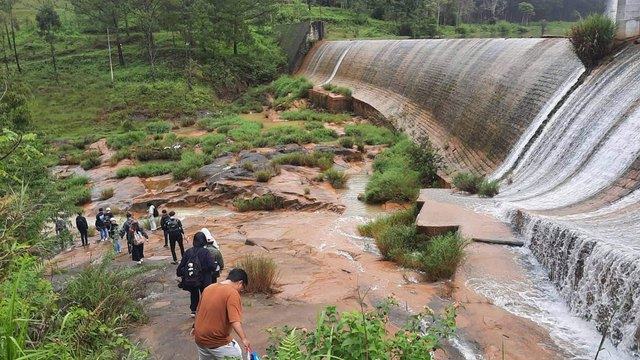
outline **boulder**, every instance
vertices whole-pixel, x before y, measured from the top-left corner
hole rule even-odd
[[[259,169],[264,168],[269,164],[269,159],[265,156],[256,152],[242,151],[239,155],[238,163],[242,165],[247,162],[253,164],[254,168]]]

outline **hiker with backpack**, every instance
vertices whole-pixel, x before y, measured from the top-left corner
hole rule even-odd
[[[195,317],[201,293],[206,287],[212,283],[212,272],[216,267],[213,257],[204,247],[207,242],[205,235],[201,232],[197,232],[194,236],[193,241],[193,247],[187,250],[182,258],[180,263],[176,270],[176,275],[182,279],[179,285],[182,289],[190,292],[191,303],[190,304],[191,316]]]
[[[104,212],[103,208],[99,208],[99,210],[96,216],[95,225],[96,229],[98,230],[100,234],[100,238],[98,242],[107,240],[109,236],[108,232],[108,228],[106,222],[106,216]]]
[[[160,220],[160,224],[162,231],[163,229],[164,241],[164,247],[167,248],[168,246],[168,238],[169,240],[168,230],[166,226],[166,222],[168,221],[170,217],[166,209],[162,209],[162,215]]]
[[[88,223],[85,217],[83,216],[82,211],[79,211],[75,220],[76,226],[80,234],[82,246],[88,246],[88,230],[89,228]]]
[[[180,220],[175,217],[175,212],[171,211],[169,214],[169,218],[166,222],[166,227],[167,229],[172,257],[173,259],[172,264],[177,264],[177,256],[175,250],[176,242],[180,248],[181,258],[184,258],[184,247],[183,240],[184,232],[182,224]]]
[[[144,256],[144,243],[148,240],[148,236],[142,227],[137,220],[132,219],[129,213],[128,215],[128,220],[124,223],[119,235],[122,237],[126,235],[127,242],[131,244],[131,252],[132,260],[138,263],[138,264],[142,264]],[[128,221],[130,217],[132,221]]]
[[[156,219],[159,215],[157,208],[150,201],[148,204],[147,202],[148,210],[148,215],[150,230],[154,232],[157,228],[156,221]]]
[[[132,214],[128,212],[126,214],[126,219],[122,226],[122,227],[119,233],[120,237],[125,239],[127,243],[128,250],[128,254],[131,254],[132,242],[128,240],[130,239],[129,238],[124,236],[126,235],[125,227],[128,228],[134,220]]]
[[[216,283],[219,276],[221,272],[224,268],[224,262],[219,246],[217,242],[211,233],[207,228],[202,228],[201,231],[206,237],[207,243],[205,247],[211,254],[216,264],[216,268],[212,271],[212,283]]]

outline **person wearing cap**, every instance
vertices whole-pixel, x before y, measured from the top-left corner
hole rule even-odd
[[[96,216],[95,225],[96,229],[98,230],[100,234],[100,238],[98,242],[102,241],[107,240],[109,236],[106,224],[106,217],[103,208],[99,208],[99,210]]]
[[[214,260],[215,264],[214,268],[212,272],[212,283],[216,283],[219,276],[221,272],[224,268],[224,262],[223,257],[221,253],[220,248],[217,242],[211,233],[207,228],[202,228],[201,231],[205,236],[207,241],[205,247],[211,254]]]

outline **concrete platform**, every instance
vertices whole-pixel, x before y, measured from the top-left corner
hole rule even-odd
[[[459,231],[462,236],[477,242],[514,246],[524,246],[523,242],[515,238],[509,226],[489,215],[476,212],[463,206],[464,196],[453,194],[449,189],[422,189],[418,201],[421,210],[415,222],[420,232],[433,236],[452,231]],[[476,198],[468,198],[472,199],[479,200]]]

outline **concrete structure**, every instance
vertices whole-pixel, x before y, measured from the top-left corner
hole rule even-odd
[[[617,39],[625,39],[633,37],[640,36],[640,0],[610,0],[607,7],[607,12],[610,17],[616,21],[618,28]]]

